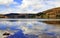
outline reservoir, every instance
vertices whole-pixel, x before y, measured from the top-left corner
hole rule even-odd
[[[22,37],[23,37],[23,35],[25,35],[25,37],[27,37],[27,38],[31,37],[32,38],[32,37],[39,38],[41,37],[41,38],[44,38],[44,37],[49,38],[49,37],[54,38],[54,37],[60,37],[60,27],[59,26],[56,26],[52,24],[47,24],[47,23],[45,23],[43,21],[5,21],[5,20],[2,20],[2,21],[0,20],[0,36],[1,38],[8,37],[8,36],[3,36],[4,33],[10,33],[10,35],[9,35],[10,36],[10,35],[15,35],[16,32],[18,34],[19,31],[22,30],[20,33],[23,33]],[[21,34],[19,34],[20,36]],[[18,36],[16,35],[16,36]],[[45,36],[45,35],[47,35]],[[48,36],[49,36],[49,37]],[[52,36],[52,37],[51,37]]]

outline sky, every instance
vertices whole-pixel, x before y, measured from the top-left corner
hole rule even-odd
[[[35,14],[39,12],[40,12],[53,8],[60,7],[60,0],[0,0],[0,14],[4,14],[13,13],[31,13]]]

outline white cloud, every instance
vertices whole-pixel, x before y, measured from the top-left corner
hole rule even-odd
[[[0,4],[9,4],[13,2],[13,0],[0,0]]]
[[[9,4],[8,6],[7,4],[13,3],[14,4],[19,4],[15,2],[12,1],[14,0],[6,0],[5,2],[3,1],[0,2],[0,4],[3,4],[4,2],[4,5],[5,3],[7,7],[6,10],[1,11],[2,14],[11,13],[36,13],[47,10],[48,9],[55,8],[56,7],[60,7],[60,1],[58,0],[53,1],[51,0],[23,0],[21,5],[18,5],[12,8]],[[1,2],[2,2],[2,3],[1,3]]]
[[[14,12],[18,12],[18,13],[36,13],[36,11],[33,11],[33,9],[39,8],[43,6],[41,4],[38,3],[38,1],[32,0],[33,1],[25,0],[23,1],[22,5],[20,5],[16,7],[17,9],[14,8],[13,10],[12,8],[9,7],[7,10],[2,11],[2,13],[6,14],[5,13],[14,13]],[[30,6],[33,8],[30,10],[27,8]],[[33,2],[33,3],[30,3]],[[4,12],[6,12],[4,13]]]

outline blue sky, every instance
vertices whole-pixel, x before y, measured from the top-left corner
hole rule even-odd
[[[16,3],[21,4],[23,0],[14,0],[14,2],[18,2]]]
[[[59,7],[60,7],[60,0],[0,0],[0,14],[15,13],[36,13],[44,11],[52,8]],[[4,10],[3,11],[3,9],[4,9]]]

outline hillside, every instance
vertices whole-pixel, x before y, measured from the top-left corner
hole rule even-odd
[[[34,18],[47,19],[60,19],[60,7],[58,7],[56,8],[48,9],[48,10],[41,12],[40,12],[36,14],[22,14],[16,13],[4,14],[0,14],[0,18]]]
[[[44,14],[40,15],[38,15],[42,18],[51,19],[60,19],[60,7],[56,7],[58,8],[54,8],[41,12]],[[38,12],[38,14],[39,14],[39,13]]]

